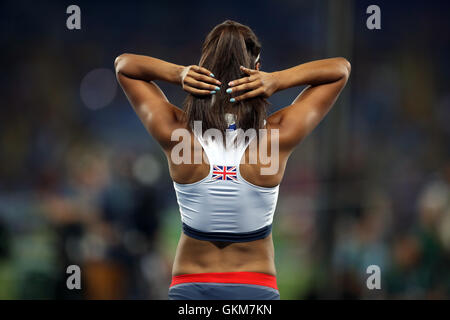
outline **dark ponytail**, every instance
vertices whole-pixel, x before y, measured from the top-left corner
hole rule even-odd
[[[202,48],[202,54],[199,65],[211,70],[222,85],[219,92],[210,96],[196,96],[189,94],[184,102],[184,106],[188,124],[192,129],[194,121],[202,121],[202,129],[215,128],[224,131],[227,127],[224,116],[226,112],[234,113],[236,117],[236,126],[245,130],[251,128],[258,129],[263,127],[268,103],[264,97],[257,97],[233,103],[229,102],[230,98],[245,93],[227,94],[228,82],[248,75],[240,71],[240,65],[255,70],[256,60],[261,50],[261,46],[256,36],[250,28],[237,22],[228,20],[213,28],[206,38]]]

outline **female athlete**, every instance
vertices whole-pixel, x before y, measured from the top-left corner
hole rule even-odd
[[[245,25],[227,20],[213,28],[204,41],[198,65],[183,66],[146,56],[123,53],[114,60],[117,78],[127,97],[146,129],[160,145],[167,158],[181,214],[182,229],[172,270],[172,282],[169,289],[169,299],[279,299],[276,277],[271,229],[279,188],[289,156],[295,148],[318,124],[331,108],[346,84],[350,73],[350,63],[344,58],[333,58],[303,63],[288,69],[272,72],[261,71],[261,45],[253,31]],[[286,88],[307,86],[291,104],[270,115],[266,115],[268,97]],[[171,104],[159,87],[154,83],[155,79],[178,85],[188,94],[182,109]]]

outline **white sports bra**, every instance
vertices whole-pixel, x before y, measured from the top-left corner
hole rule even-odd
[[[271,233],[273,217],[278,197],[279,186],[268,188],[254,185],[244,179],[240,174],[239,165],[246,149],[255,135],[246,141],[244,139],[238,143],[227,143],[227,147],[220,141],[216,141],[211,138],[195,135],[207,156],[210,164],[210,170],[208,175],[200,181],[189,184],[181,184],[174,182],[174,186],[182,220],[183,232],[189,236],[200,240],[215,241],[245,242],[265,238]],[[233,141],[237,134],[238,130],[226,130],[226,141]]]

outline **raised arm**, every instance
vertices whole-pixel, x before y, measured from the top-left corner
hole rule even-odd
[[[309,85],[293,102],[292,104],[278,111],[269,117],[267,121],[269,127],[280,129],[280,148],[291,150],[316,127],[332,107],[348,80],[351,68],[350,64],[345,58],[332,58],[305,63],[282,71],[268,73],[242,68],[250,76],[234,81],[229,84],[234,92],[245,90],[251,90],[234,99],[238,100],[245,99],[258,95],[267,97],[278,91],[297,86]]]
[[[151,135],[159,142],[164,149],[170,148],[171,144],[171,135],[174,129],[180,127],[183,111],[170,103],[164,94],[153,80],[160,80],[179,85],[187,92],[198,95],[210,94],[220,82],[213,78],[211,72],[202,67],[194,66],[181,66],[151,57],[131,54],[123,54],[115,59],[115,68],[117,78],[128,99],[142,122]]]

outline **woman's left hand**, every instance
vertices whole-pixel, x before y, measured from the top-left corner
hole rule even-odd
[[[199,95],[206,95],[215,94],[220,88],[221,83],[219,80],[215,79],[213,74],[206,68],[195,65],[191,65],[183,68],[179,76],[181,85],[184,91],[192,94]]]
[[[260,96],[267,98],[277,91],[278,83],[275,73],[268,73],[253,69],[249,69],[242,66],[239,68],[244,72],[250,76],[228,82],[229,88],[226,93],[234,93],[244,91],[248,91],[241,95],[234,97],[232,102],[235,102],[255,97]]]

